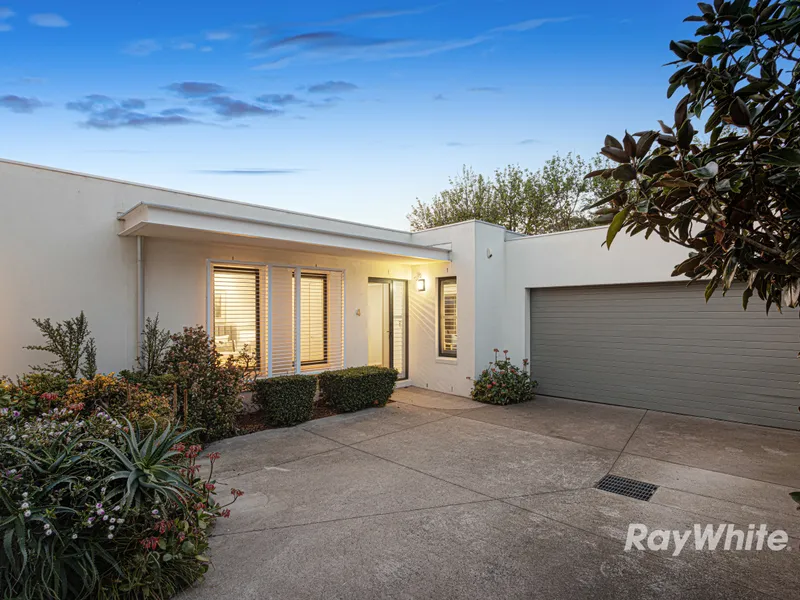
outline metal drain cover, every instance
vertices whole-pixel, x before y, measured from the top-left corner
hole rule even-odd
[[[601,490],[632,498],[645,501],[649,501],[656,490],[658,486],[640,481],[612,475],[605,475],[595,487]]]

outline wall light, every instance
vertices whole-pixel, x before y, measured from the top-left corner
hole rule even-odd
[[[420,292],[424,292],[426,289],[426,281],[424,278],[421,278],[417,279],[417,291]]]

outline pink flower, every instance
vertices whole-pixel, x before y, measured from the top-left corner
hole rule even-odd
[[[211,483],[206,483],[205,482],[204,487],[207,491],[214,491],[215,487],[215,485]]]
[[[221,511],[220,514],[223,518],[229,518],[230,516],[230,509],[225,509]]]
[[[240,490],[235,488],[231,488],[231,494],[236,498],[240,497],[244,495],[244,492]]]
[[[218,459],[222,456],[219,452],[212,452],[207,455],[208,458],[212,464]]]

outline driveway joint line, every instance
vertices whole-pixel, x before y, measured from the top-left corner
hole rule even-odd
[[[299,527],[318,525],[387,516],[431,510],[492,502],[496,502],[496,499],[487,497],[486,499],[467,501],[438,505],[405,509],[380,513],[375,513],[315,521],[282,525],[222,533],[212,534],[211,537],[225,537],[244,534],[287,529]]]
[[[453,417],[450,415],[444,415],[428,421],[414,425],[395,431],[389,432],[368,438],[349,443],[337,442],[339,441],[312,430],[303,428],[303,430],[328,440],[333,441],[345,447],[350,447],[363,442],[370,441],[398,433],[403,432],[432,423],[441,421]]]
[[[614,461],[607,473],[607,475],[610,474],[632,439],[634,437],[645,417],[648,414],[649,410],[645,409],[638,422],[636,426],[633,430]]]
[[[672,465],[700,470],[727,476],[734,477],[740,479],[792,489],[797,486],[786,485],[765,480],[752,478],[723,471],[701,467],[673,461],[635,453],[631,452],[622,452],[621,454],[638,457],[665,463]],[[681,492],[686,490],[677,490]]]
[[[596,449],[605,450],[611,452],[620,452],[622,451],[616,448],[611,448],[583,442],[579,442],[569,438],[544,433],[536,432],[507,425],[490,422],[460,414],[452,416],[468,419],[472,421],[509,429],[523,432],[559,440],[566,441]],[[484,407],[480,407],[483,409],[492,407],[491,405]],[[471,411],[463,411],[467,413]]]

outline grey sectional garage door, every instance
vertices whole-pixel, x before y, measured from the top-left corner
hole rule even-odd
[[[741,310],[741,291],[732,290],[725,299],[718,293],[705,305],[702,284],[687,288],[685,283],[653,284],[541,289],[531,290],[531,359],[533,376],[539,381],[541,394],[767,425],[800,429],[800,361],[796,358],[800,345],[800,320],[795,310],[765,315],[762,304],[755,298],[747,312]]]

